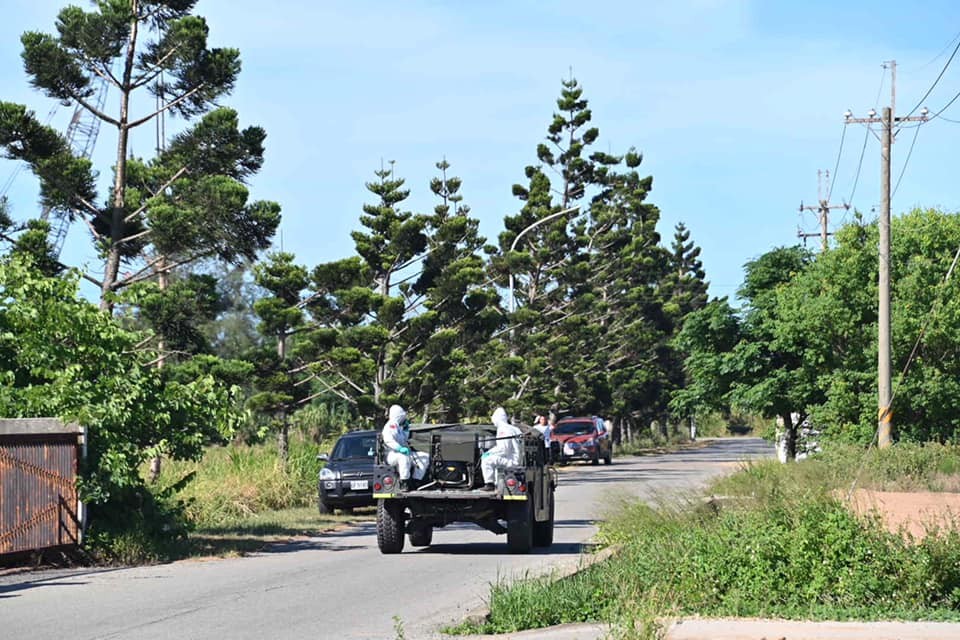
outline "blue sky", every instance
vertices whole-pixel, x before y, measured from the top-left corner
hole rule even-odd
[[[650,200],[661,208],[661,235],[669,239],[677,222],[684,221],[699,246],[713,295],[731,295],[742,280],[743,264],[773,247],[798,243],[797,231],[816,232],[815,214],[799,215],[797,206],[817,200],[817,170],[835,168],[846,108],[858,115],[889,103],[890,84],[881,62],[897,60],[897,111],[902,114],[913,107],[943,67],[960,29],[960,2],[932,0],[917,3],[730,0],[679,0],[675,2],[456,1],[363,2],[200,0],[197,12],[209,19],[212,45],[239,47],[244,65],[235,93],[223,103],[238,108],[243,124],[262,125],[268,133],[265,169],[252,181],[253,197],[279,201],[283,207],[282,246],[308,266],[349,255],[362,204],[373,200],[364,187],[382,163],[391,161],[412,191],[408,209],[426,211],[435,204],[427,186],[443,156],[464,181],[463,192],[491,242],[501,230],[503,217],[519,209],[510,186],[522,180],[553,113],[561,82],[572,71],[584,88],[600,132],[599,149],[618,152],[634,146],[644,154],[643,169],[655,178]],[[938,120],[922,126],[893,205],[895,214],[919,205],[960,211],[960,185],[955,170],[960,124]],[[25,103],[45,118],[53,103],[29,87],[19,57],[19,35],[26,30],[52,31],[61,1],[6,0],[0,32],[0,99]],[[848,128],[832,200],[849,201],[871,218],[879,199],[879,147],[870,135],[855,193],[852,189],[866,130],[857,124]],[[24,170],[7,192],[18,220],[36,214],[37,185]],[[960,90],[960,53],[925,103],[936,112]],[[75,224],[62,257],[71,264],[100,268],[81,227]],[[93,158],[106,178],[117,136],[104,127]],[[894,146],[893,174],[896,181],[915,132],[904,130]],[[134,153],[148,156],[154,143],[151,129],[134,139]],[[0,188],[15,170],[14,163],[0,160]],[[70,109],[60,108],[52,122],[65,127]],[[960,100],[942,115],[960,120]],[[838,210],[830,227],[844,219]]]

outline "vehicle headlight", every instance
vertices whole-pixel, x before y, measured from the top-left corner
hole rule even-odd
[[[320,480],[334,480],[339,479],[340,474],[338,471],[334,471],[324,467],[320,472],[319,476]]]

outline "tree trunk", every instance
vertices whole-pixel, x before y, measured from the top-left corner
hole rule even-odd
[[[378,351],[377,356],[375,378],[373,386],[374,396],[374,404],[379,407],[384,385],[387,375],[386,353],[387,345],[383,345]],[[379,294],[385,298],[389,295],[390,283],[390,274],[385,274],[381,279],[379,283]]]
[[[149,482],[154,483],[158,481],[161,472],[162,457],[159,453],[150,461]],[[168,276],[165,259],[161,259],[158,265],[158,286],[161,292],[165,291],[168,286]],[[161,338],[158,344],[157,370],[163,369],[165,362],[165,341]]]
[[[286,407],[281,407],[279,412],[278,449],[278,454],[281,464],[282,469],[286,472],[289,455],[289,439],[288,435],[289,431],[288,413]],[[284,366],[286,347],[286,333],[282,333],[278,338],[277,351],[282,368]]]
[[[789,411],[781,415],[784,427],[784,443],[787,462],[795,461],[797,450],[797,425],[793,420],[793,416]]]
[[[122,83],[120,94],[121,102],[118,129],[118,142],[111,212],[110,244],[108,248],[101,290],[100,309],[112,313],[113,303],[109,298],[117,283],[121,256],[120,242],[123,238],[125,211],[126,166],[129,132],[128,126],[131,81],[135,57],[138,31],[138,0],[131,0],[131,9],[134,16],[131,22],[130,38],[127,46]]]
[[[277,440],[278,454],[281,464],[282,470],[286,470],[289,457],[289,427],[288,418],[285,410],[280,412],[280,423]]]

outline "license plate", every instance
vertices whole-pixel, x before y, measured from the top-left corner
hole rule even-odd
[[[350,490],[364,490],[368,489],[368,480],[351,480],[350,483]]]

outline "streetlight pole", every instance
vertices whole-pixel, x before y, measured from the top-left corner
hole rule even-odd
[[[574,211],[579,211],[580,207],[579,205],[550,214],[536,221],[524,228],[515,238],[510,248],[510,252],[514,251],[520,238],[529,231],[535,228],[543,223]],[[510,307],[509,311],[512,315],[516,309],[516,304],[514,292],[514,276],[511,268],[509,275]]]

